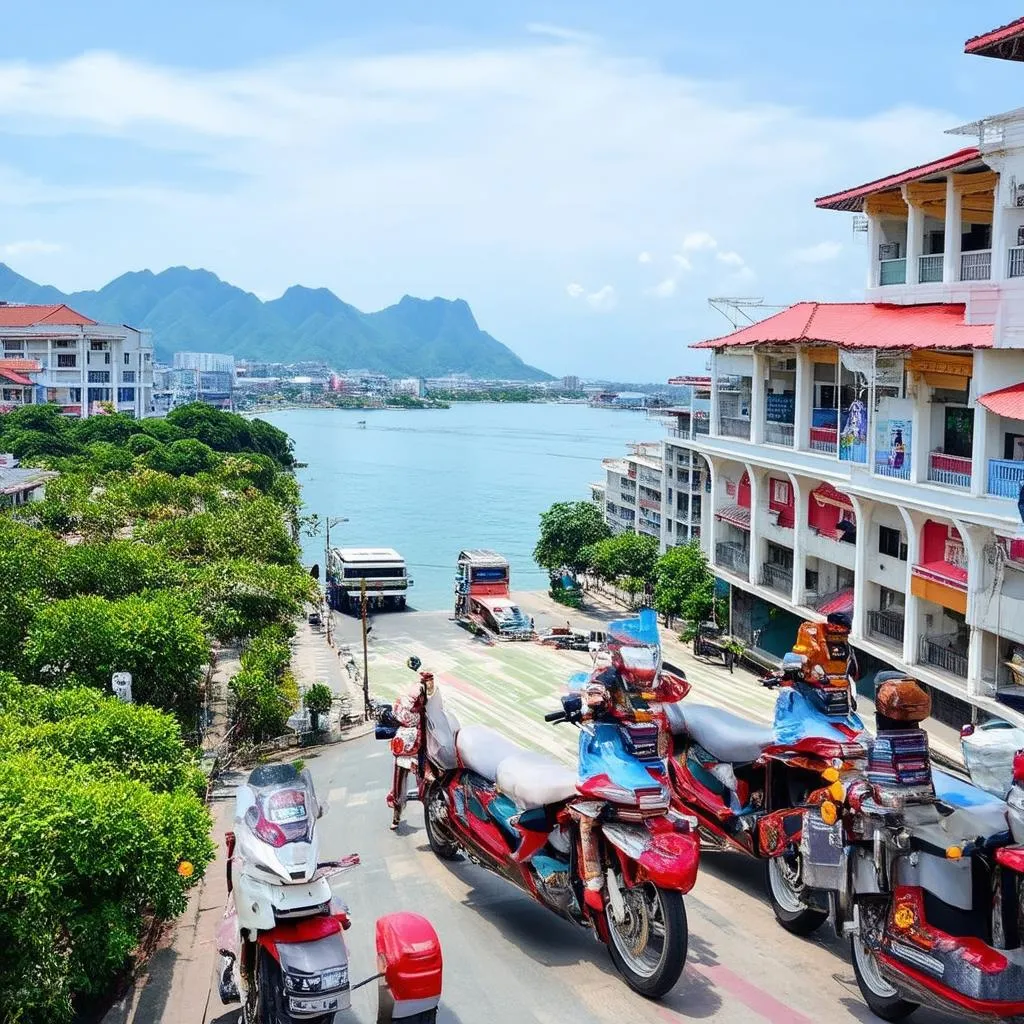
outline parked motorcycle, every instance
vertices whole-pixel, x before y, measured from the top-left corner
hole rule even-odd
[[[379,980],[378,1023],[401,1020],[405,1024],[431,1024],[435,1019],[441,991],[442,961],[440,943],[430,922],[416,914],[399,913],[382,916],[376,923],[377,975],[352,986],[343,932],[351,926],[347,907],[333,897],[328,878],[359,864],[356,854],[337,861],[319,862],[316,823],[325,810],[316,797],[310,773],[287,764],[256,767],[237,794],[234,830],[227,833],[227,876],[229,900],[218,934],[220,996],[223,1003],[242,1002],[242,1024],[331,1024],[337,1012],[350,1008],[352,989]]]
[[[605,673],[596,673],[584,692],[564,695],[561,709],[544,716],[551,724],[568,723],[580,727],[578,775],[548,756],[525,750],[482,724],[462,727],[444,710],[441,695],[429,673],[422,673],[417,691],[395,706],[397,725],[380,725],[382,739],[390,731],[396,760],[394,785],[388,801],[400,818],[408,774],[414,772],[429,845],[438,858],[452,860],[463,850],[471,860],[508,880],[566,920],[595,930],[627,984],[644,997],[659,999],[675,985],[684,967],[688,938],[683,896],[695,883],[700,847],[687,818],[671,812],[663,751],[668,735],[656,720],[650,683],[656,672],[652,648],[638,654],[634,648],[628,656],[649,679],[644,689],[631,689]],[[414,736],[400,721],[412,707],[420,719]],[[419,670],[419,658],[410,658],[409,667]]]
[[[930,714],[930,698],[916,682],[892,671],[877,676],[875,700],[878,732],[866,768],[850,773],[816,808],[807,810],[800,842],[806,883],[830,892],[837,934],[849,935],[856,979],[864,1000],[875,1014],[887,1021],[901,1020],[922,1004],[956,1014],[961,1020],[988,1021],[1024,1016],[1024,918],[1021,901],[1024,860],[1024,808],[1024,755],[1015,766],[1014,792],[1009,805],[968,786],[958,806],[936,791],[926,735],[919,723]]]

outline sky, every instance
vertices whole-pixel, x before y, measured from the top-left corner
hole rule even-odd
[[[1022,5],[998,0],[863,0],[859,3],[663,0],[488,4],[459,0],[356,4],[341,0],[183,0],[165,5],[107,0],[22,3],[0,0],[0,259],[27,277],[68,291],[96,287],[128,270],[200,265],[266,299],[294,284],[325,286],[363,310],[380,309],[407,294],[467,299],[481,326],[530,362],[554,373],[648,381],[703,368],[704,357],[686,346],[731,329],[707,301],[710,296],[750,296],[777,306],[804,299],[862,299],[867,253],[847,214],[816,210],[812,199],[954,151],[971,141],[942,134],[950,127],[1019,105],[1024,66],[963,55],[963,40],[1022,15]]]

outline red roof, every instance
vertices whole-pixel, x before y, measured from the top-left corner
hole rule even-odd
[[[749,530],[751,522],[750,509],[741,505],[733,504],[721,506],[714,514],[717,519],[728,522],[740,528]]]
[[[991,348],[993,343],[993,325],[968,325],[964,323],[965,304],[897,305],[866,303],[833,303],[801,302],[779,313],[727,335],[697,343],[694,348],[725,348],[763,344],[831,344],[846,348],[914,349],[947,348]]]
[[[964,53],[1014,60],[1024,60],[1024,48],[1020,45],[1024,37],[1024,16],[1005,25],[967,40],[964,46]]]
[[[33,382],[28,378],[12,370],[7,369],[0,364],[0,377],[10,382],[23,386],[32,386]]]
[[[39,361],[35,359],[15,358],[6,358],[0,357],[0,368],[22,373],[37,372],[41,370],[41,365]]]
[[[967,590],[968,575],[967,570],[954,564],[941,560],[931,562],[919,563],[912,566],[912,574],[936,582],[962,590]]]
[[[817,198],[814,203],[818,208],[843,210],[860,212],[863,208],[863,199],[869,195],[892,189],[906,183],[922,179],[931,175],[955,169],[980,160],[980,151],[975,147],[968,147],[936,160],[867,183],[841,192]]]
[[[839,591],[822,604],[816,607],[818,612],[825,615],[842,613],[851,614],[853,610],[854,600],[854,589],[850,587]]]
[[[983,395],[978,397],[978,401],[987,408],[998,415],[1012,419],[1024,419],[1024,381]]]
[[[853,509],[853,504],[851,498],[828,482],[822,482],[815,489],[811,491],[811,496],[821,503],[828,502],[844,508]]]
[[[0,304],[0,327],[26,327],[40,325],[94,325],[96,322],[73,310],[65,304],[40,305]]]

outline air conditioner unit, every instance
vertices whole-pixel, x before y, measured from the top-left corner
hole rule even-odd
[[[885,242],[878,245],[878,258],[880,261],[894,259],[898,259],[900,255],[900,242]]]

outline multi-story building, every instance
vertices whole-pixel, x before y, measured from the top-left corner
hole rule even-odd
[[[657,414],[668,426],[668,436],[664,439],[662,457],[664,482],[661,546],[663,550],[700,539],[704,503],[710,491],[710,474],[705,460],[690,443],[693,438],[707,435],[709,428],[710,400],[710,377],[687,376],[669,379],[670,386],[686,388],[687,402],[657,410]]]
[[[953,154],[817,200],[818,208],[847,211],[865,218],[869,243],[867,302],[803,303],[726,336],[698,344],[711,354],[710,430],[689,440],[710,465],[710,492],[701,507],[701,540],[719,577],[731,585],[734,632],[778,654],[791,642],[798,620],[848,610],[864,672],[892,666],[928,684],[940,716],[957,725],[981,711],[1022,723],[1024,706],[1024,545],[1021,532],[1024,499],[1024,110],[1015,110],[954,130],[975,136],[976,143]],[[970,52],[1024,59],[1023,20],[967,43]]]
[[[229,374],[233,377],[235,373],[235,357],[229,354],[202,352],[176,352],[173,357],[173,364],[175,369],[186,369],[204,372],[216,372]]]
[[[591,485],[592,498],[596,501],[598,492],[603,494],[605,519],[613,533],[631,532],[652,537],[660,543],[662,528],[662,442],[640,442],[629,445],[626,457],[610,458],[601,461],[606,473],[606,483]]]
[[[63,305],[25,305],[0,302],[0,361],[25,360],[38,364],[38,370],[13,371],[32,381],[31,401],[58,403],[66,415],[84,417],[103,411],[102,403],[109,403],[118,411],[142,418],[151,414],[152,388],[152,340],[149,332],[121,325],[100,324]],[[28,394],[21,383],[20,397],[23,403]]]

